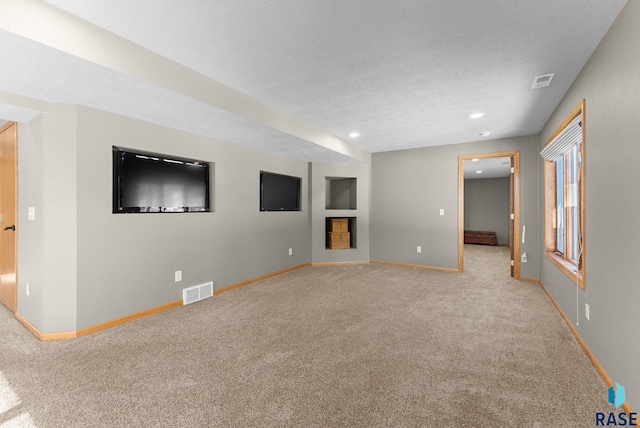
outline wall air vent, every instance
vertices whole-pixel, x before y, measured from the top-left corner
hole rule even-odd
[[[185,305],[210,297],[213,295],[213,282],[209,282],[204,284],[183,289],[183,305]]]
[[[548,74],[535,77],[532,84],[531,89],[537,89],[549,86],[555,74],[556,73],[550,73],[552,74]]]

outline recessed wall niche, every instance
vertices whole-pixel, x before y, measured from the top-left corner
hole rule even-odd
[[[325,209],[330,210],[353,210],[357,209],[357,178],[341,177],[325,177],[325,194],[326,198],[325,205]]]
[[[357,248],[357,217],[326,217],[325,220],[326,242],[326,249],[334,250],[339,249],[353,249]]]

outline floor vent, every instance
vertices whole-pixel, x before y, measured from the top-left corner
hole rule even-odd
[[[183,305],[189,304],[212,296],[213,294],[213,282],[209,282],[207,283],[192,287],[183,289]]]

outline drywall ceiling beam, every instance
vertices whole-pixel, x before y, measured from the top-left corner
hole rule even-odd
[[[34,118],[43,112],[46,112],[48,107],[46,102],[17,94],[4,91],[0,91],[0,119],[24,123],[30,122]]]
[[[142,47],[40,0],[0,0],[0,28],[7,31],[82,59],[200,101],[228,111],[242,117],[361,161],[369,161],[370,153],[354,145],[325,132],[283,111],[279,110],[180,64]]]

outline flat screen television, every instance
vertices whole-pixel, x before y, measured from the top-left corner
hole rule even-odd
[[[123,148],[113,147],[113,213],[166,213],[189,212],[205,212],[210,211],[209,190],[210,172],[208,163],[200,160],[188,159],[154,153],[135,151]]]
[[[300,211],[300,200],[301,178],[292,176],[260,171],[260,211]]]

